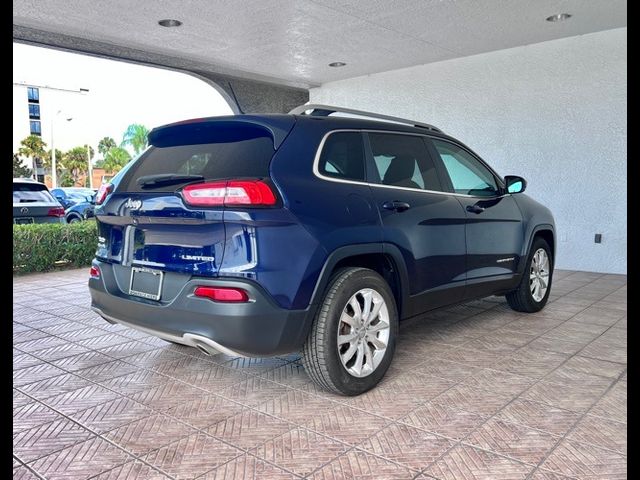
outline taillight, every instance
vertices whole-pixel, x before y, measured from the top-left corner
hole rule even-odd
[[[96,205],[99,205],[103,203],[108,195],[113,191],[113,185],[109,183],[105,184],[102,184],[99,189],[96,195],[95,202]]]
[[[243,289],[232,287],[221,287],[199,286],[194,290],[194,295],[198,297],[205,298],[219,302],[236,303],[243,303],[248,302],[249,298],[248,293]]]
[[[100,278],[100,272],[99,268],[95,266],[91,266],[90,271],[90,277],[93,278]]]
[[[211,206],[234,205],[267,206],[271,206],[276,204],[276,197],[270,186],[265,182],[258,180],[231,180],[227,181],[205,183],[190,185],[186,186],[182,191],[186,203],[193,206]]]
[[[64,217],[65,213],[64,208],[60,207],[53,207],[55,208],[50,208],[47,215],[49,216],[60,217]]]

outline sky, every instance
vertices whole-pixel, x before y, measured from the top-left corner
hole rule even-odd
[[[14,92],[13,107],[14,151],[21,140],[29,134],[29,122],[26,89],[15,84],[38,85],[70,90],[90,89],[86,94],[64,92],[40,88],[42,139],[50,145],[52,128],[54,133],[55,147],[62,150],[89,143],[96,148],[99,140],[106,136],[111,136],[119,143],[127,126],[133,123],[142,123],[150,129],[160,125],[191,118],[232,114],[230,107],[221,95],[212,87],[203,81],[192,76],[177,72],[21,44],[13,43],[13,72]]]

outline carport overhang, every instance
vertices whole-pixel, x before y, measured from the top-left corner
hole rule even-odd
[[[108,43],[16,25],[13,24],[13,38],[14,42],[46,47],[121,61],[168,69],[192,75],[209,84],[217,90],[229,104],[234,113],[285,113],[309,100],[309,94],[307,86],[288,85],[278,81],[243,72],[231,74],[222,69],[213,67],[209,64]]]

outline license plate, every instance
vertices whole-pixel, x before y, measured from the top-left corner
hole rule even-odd
[[[14,219],[14,223],[17,224],[30,224],[34,223],[34,219],[31,217],[27,217],[25,218],[18,218]]]
[[[130,295],[137,296],[153,300],[159,300],[161,296],[162,283],[163,279],[163,272],[161,271],[140,267],[133,267],[131,273],[130,286],[129,291]]]

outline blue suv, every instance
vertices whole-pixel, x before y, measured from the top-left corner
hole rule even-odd
[[[98,246],[89,281],[93,309],[108,321],[124,324],[172,342],[193,346],[207,354],[222,353],[245,356],[269,356],[302,350],[305,367],[311,378],[329,391],[355,396],[377,385],[392,362],[400,321],[439,307],[492,295],[505,295],[510,306],[520,312],[535,312],[544,307],[550,293],[555,247],[555,223],[549,210],[522,193],[527,185],[523,177],[501,177],[465,145],[430,125],[376,114],[320,105],[303,105],[287,115],[243,115],[197,119],[155,128],[149,135],[150,148],[120,171],[97,195]]]

